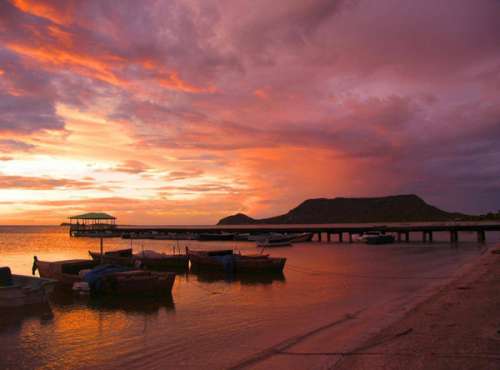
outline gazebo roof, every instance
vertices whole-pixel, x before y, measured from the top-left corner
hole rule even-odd
[[[93,213],[87,213],[75,216],[72,216],[68,218],[71,219],[80,219],[89,220],[87,219],[96,220],[114,220],[117,218],[108,214],[96,212],[91,212]]]

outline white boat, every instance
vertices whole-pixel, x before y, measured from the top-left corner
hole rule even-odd
[[[272,232],[268,233],[263,233],[254,235],[250,235],[248,238],[249,241],[261,242],[272,239],[279,239],[285,237],[285,234],[279,233]]]
[[[49,294],[53,291],[56,282],[55,280],[21,275],[11,274],[9,267],[5,267],[0,269],[0,308],[12,308],[33,305],[37,305],[47,303]]]
[[[278,240],[268,239],[268,240],[257,242],[257,247],[267,248],[272,247],[282,247],[291,246],[292,244],[290,240],[289,239],[285,240]]]
[[[357,239],[358,242],[363,242],[369,244],[386,244],[393,243],[395,239],[393,235],[387,234],[377,231],[367,231],[369,232],[362,233]]]

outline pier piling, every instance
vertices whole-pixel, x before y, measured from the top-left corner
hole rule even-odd
[[[483,243],[487,242],[486,241],[485,231],[483,230],[478,230],[477,233],[477,238],[478,242]]]

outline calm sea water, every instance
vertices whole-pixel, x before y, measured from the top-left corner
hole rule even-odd
[[[485,248],[474,242],[475,234],[462,234],[461,239],[466,241],[455,248],[444,242],[448,235],[434,236],[439,242],[432,244],[409,243],[386,246],[372,246],[343,243],[307,243],[267,251],[272,255],[288,257],[283,276],[272,278],[234,278],[222,276],[186,274],[177,276],[171,299],[125,300],[99,300],[67,294],[57,294],[52,296],[49,309],[3,314],[0,319],[0,369],[77,369],[81,368],[104,369],[121,368],[144,369],[219,369],[231,367],[280,342],[335,321],[349,313],[383,307],[387,302],[410,296],[448,278],[460,267],[478,257]],[[99,241],[95,239],[71,238],[64,227],[13,227],[1,226],[0,231],[0,265],[9,265],[15,274],[30,274],[34,254],[44,261],[87,257],[88,250],[99,250]],[[188,246],[195,249],[233,248],[249,253],[256,252],[255,244],[247,242],[213,242],[179,241],[179,247]],[[174,241],[133,241],[133,248],[171,252]],[[105,240],[105,250],[130,246],[130,241],[114,238]],[[498,234],[488,234],[490,243],[500,240]]]

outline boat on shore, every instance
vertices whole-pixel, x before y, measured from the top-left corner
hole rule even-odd
[[[48,295],[53,291],[56,281],[51,279],[42,278],[29,276],[12,274],[10,268],[6,267],[2,267],[0,270],[0,308],[14,308],[26,306],[31,306],[45,304],[48,302]]]
[[[268,255],[257,255],[259,254],[249,255],[235,254],[232,249],[227,250],[205,251],[196,251],[186,248],[186,253],[189,257],[192,270],[204,270],[223,271],[229,273],[243,273],[262,272],[275,273],[282,272],[286,262],[286,258],[271,257]]]
[[[118,250],[105,252],[102,257],[102,262],[108,264],[114,264],[129,267],[134,267],[152,270],[166,270],[170,269],[179,270],[187,270],[189,265],[188,255],[184,254],[170,254],[160,253],[150,250],[141,251],[141,252],[134,255],[132,249],[124,249],[122,250]],[[89,254],[94,261],[99,262],[101,261],[101,253],[89,251]]]

